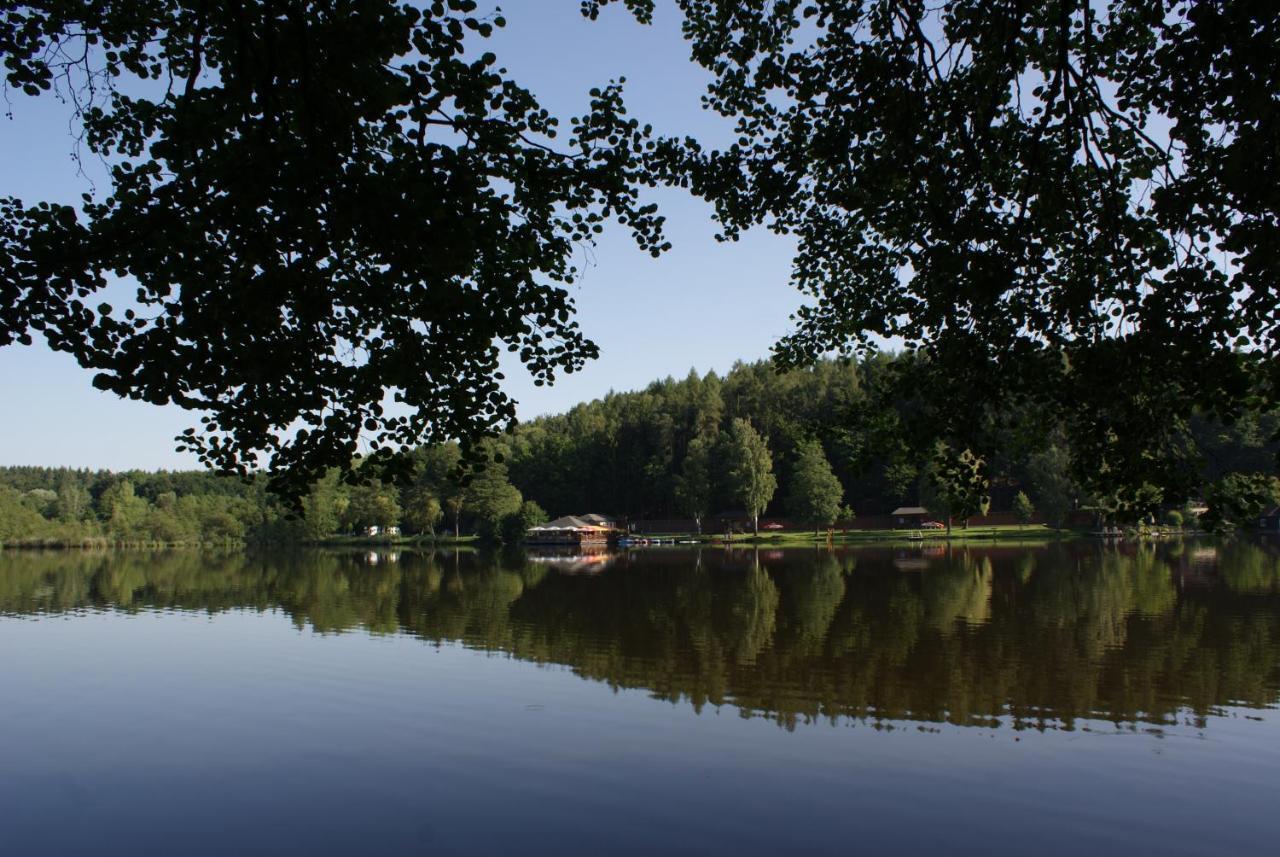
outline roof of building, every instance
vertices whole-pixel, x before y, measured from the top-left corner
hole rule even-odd
[[[925,515],[930,514],[926,508],[918,506],[903,506],[894,510],[891,514],[897,516]]]
[[[605,516],[593,513],[580,516],[582,520],[590,524],[603,525],[610,525],[613,523],[612,519]]]
[[[1280,517],[1280,505],[1265,508],[1261,513],[1260,517],[1265,518]]]
[[[563,529],[570,528],[575,529],[590,526],[586,521],[575,516],[564,516],[541,525],[535,529]]]
[[[530,531],[579,530],[593,530],[608,529],[604,526],[585,519],[588,516],[580,517],[571,515],[562,517],[541,525],[530,528]]]

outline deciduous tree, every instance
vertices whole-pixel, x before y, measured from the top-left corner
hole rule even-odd
[[[529,529],[548,520],[547,514],[535,501],[525,500],[520,505],[518,510],[505,516],[501,522],[500,533],[502,542],[507,545],[516,545],[520,543]]]
[[[934,493],[936,504],[945,514],[948,534],[952,532],[952,518],[959,518],[967,530],[969,517],[987,513],[990,507],[989,480],[983,472],[985,461],[967,449],[957,453],[943,443],[938,443],[935,449],[926,478]]]
[[[623,112],[620,80],[591,90],[585,113],[565,128],[482,47],[503,16],[478,14],[475,0],[426,2],[306,0],[123,0],[4,5],[0,20],[5,85],[33,96],[54,92],[70,105],[76,146],[109,165],[110,186],[73,206],[37,200],[0,199],[0,345],[44,339],[95,372],[94,385],[122,396],[205,413],[180,442],[217,470],[246,474],[264,459],[277,489],[299,496],[330,467],[347,468],[362,438],[373,451],[364,465],[371,476],[405,463],[391,451],[422,441],[474,440],[513,418],[513,404],[500,389],[499,353],[514,352],[539,385],[578,368],[597,351],[572,319],[576,246],[592,240],[610,217],[626,224],[642,248],[658,255],[666,246],[654,207],[639,201],[648,131]],[[108,302],[102,292],[118,279],[127,298]]]
[[[711,498],[713,485],[712,474],[712,457],[715,443],[708,437],[701,435],[690,442],[683,464],[682,471],[676,481],[676,497],[681,510],[694,519],[698,534],[702,532],[702,519],[707,513]]]
[[[465,490],[465,504],[476,521],[476,532],[486,539],[499,539],[501,535],[500,529],[503,519],[520,511],[523,499],[520,491],[511,484],[505,464],[490,460],[473,477]]]
[[[435,537],[435,530],[443,518],[444,514],[441,504],[438,498],[423,488],[412,488],[407,493],[407,504],[405,508],[405,520],[419,533],[424,533]]]
[[[1280,503],[1280,479],[1272,475],[1257,473],[1231,473],[1209,487],[1205,494],[1209,507],[1205,515],[1206,522],[1216,529],[1226,529],[1238,526],[1249,526],[1255,524],[1258,517],[1265,508]]]
[[[1194,471],[1181,452],[1183,423],[1197,407],[1224,416],[1280,397],[1280,254],[1280,164],[1275,117],[1280,107],[1280,5],[1264,0],[1189,3],[1184,0],[952,0],[939,4],[911,0],[678,0],[693,58],[713,75],[704,104],[737,124],[732,143],[714,151],[693,139],[666,140],[654,162],[664,178],[710,200],[726,239],[759,225],[795,238],[792,282],[809,299],[776,351],[783,364],[806,364],[834,349],[865,354],[892,338],[921,356],[915,372],[898,380],[926,405],[910,412],[920,450],[940,436],[959,448],[987,449],[991,417],[1025,404],[1066,429],[1076,476],[1095,494],[1152,483],[1170,493],[1187,493]],[[652,13],[653,0],[624,0],[643,19]],[[588,15],[613,0],[587,0]]]
[[[733,494],[744,506],[753,523],[753,532],[758,536],[758,518],[768,505],[777,487],[777,481],[772,471],[772,458],[766,441],[746,419],[737,418],[730,426],[728,452],[730,463],[728,475]]]
[[[1015,496],[1013,503],[1013,510],[1020,523],[1024,526],[1030,523],[1036,512],[1035,508],[1028,496],[1020,490]]]
[[[1031,457],[1028,463],[1028,471],[1032,488],[1040,508],[1049,523],[1057,528],[1062,526],[1069,511],[1074,508],[1079,489],[1070,472],[1070,455],[1059,445],[1055,443]]]

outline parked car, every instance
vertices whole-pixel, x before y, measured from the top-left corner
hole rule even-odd
[[[935,521],[925,521],[920,524],[920,529],[941,530],[946,528],[943,523]]]

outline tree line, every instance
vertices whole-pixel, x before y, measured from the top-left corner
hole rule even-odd
[[[641,519],[700,518],[715,513],[785,516],[797,523],[825,526],[839,518],[886,514],[899,505],[923,505],[940,518],[962,519],[995,509],[1027,517],[1038,512],[1048,523],[1061,527],[1073,510],[1090,509],[1106,522],[1125,523],[1156,514],[1183,518],[1188,500],[1208,502],[1208,522],[1224,526],[1245,524],[1280,497],[1276,473],[1280,412],[1272,411],[1225,422],[1195,411],[1166,430],[1176,438],[1165,465],[1183,472],[1181,485],[1165,489],[1149,483],[1100,493],[1091,477],[1098,464],[1072,447],[1067,434],[1032,406],[975,413],[984,442],[980,449],[956,448],[942,436],[921,435],[915,412],[927,405],[902,390],[924,359],[912,354],[881,355],[862,361],[821,360],[811,367],[781,371],[770,361],[737,364],[725,375],[690,373],[686,378],[658,380],[641,391],[613,394],[579,405],[563,414],[533,420],[491,444],[490,455],[501,457],[512,484],[551,513],[599,511]],[[956,408],[964,407],[962,390],[956,390]]]
[[[27,467],[0,468],[0,541],[137,542],[305,541],[399,525],[405,533],[432,536],[475,534],[493,541],[513,541],[530,525],[561,515],[597,512],[633,520],[683,518],[701,527],[707,516],[728,512],[754,520],[767,513],[819,528],[839,519],[887,513],[898,505],[924,505],[940,517],[965,518],[991,509],[1039,515],[1059,526],[1074,509],[1091,508],[1108,520],[1124,521],[1151,514],[1173,515],[1190,498],[1206,500],[1211,523],[1243,525],[1280,498],[1275,466],[1280,415],[1275,411],[1226,424],[1197,412],[1173,428],[1187,487],[1178,494],[1148,485],[1136,492],[1092,495],[1079,471],[1089,466],[1033,408],[988,415],[988,447],[974,451],[907,435],[915,399],[886,393],[885,377],[911,371],[910,355],[856,361],[825,360],[809,368],[780,372],[770,362],[739,363],[722,376],[711,372],[655,381],[643,390],[610,394],[556,415],[534,419],[484,443],[482,464],[470,467],[456,442],[421,446],[412,452],[410,473],[401,481],[352,480],[335,469],[309,487],[297,511],[272,495],[261,475],[244,480],[197,472],[124,473]]]

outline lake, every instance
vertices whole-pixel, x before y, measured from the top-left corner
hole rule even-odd
[[[822,550],[651,549],[596,556],[494,555],[466,552],[0,552],[0,834],[7,854],[921,854],[1225,854],[1270,852],[1280,840],[1280,553],[1275,543],[1187,541],[1158,545]]]

